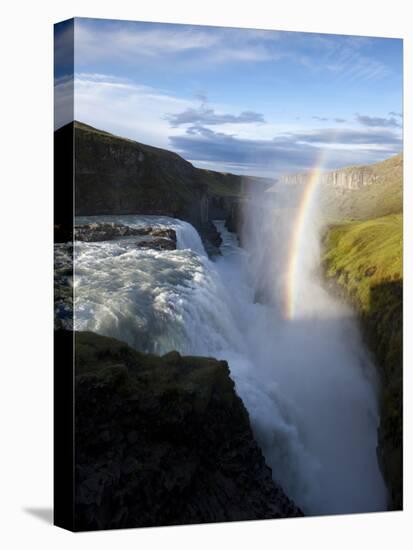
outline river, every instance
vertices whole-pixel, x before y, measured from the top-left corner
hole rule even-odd
[[[142,216],[105,216],[77,218],[76,223],[113,221],[134,227],[146,225],[174,228],[177,235],[177,250],[163,251],[136,248],[133,236],[97,243],[75,242],[75,330],[89,330],[125,341],[140,351],[163,354],[176,349],[182,354],[210,356],[227,360],[238,392],[249,413],[254,433],[273,472],[273,477],[293,500],[309,515],[378,511],[386,509],[386,490],[377,463],[376,453],[378,420],[375,371],[368,354],[362,344],[357,324],[351,312],[328,295],[320,282],[313,278],[300,286],[308,293],[300,295],[304,313],[289,319],[285,316],[280,295],[287,269],[284,252],[287,235],[277,227],[276,218],[269,211],[250,229],[243,248],[239,246],[237,237],[226,229],[223,221],[214,222],[222,235],[221,255],[212,261],[207,257],[198,233],[189,223],[166,217]],[[249,214],[251,220],[258,215],[253,209]]]

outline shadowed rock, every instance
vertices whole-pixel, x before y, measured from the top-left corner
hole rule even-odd
[[[123,224],[111,223],[89,223],[91,224],[77,225],[74,229],[74,239],[79,241],[92,242],[96,242],[112,240],[122,237],[138,235],[142,236],[151,234],[152,230],[151,226],[136,228],[132,228]]]
[[[151,239],[147,239],[139,241],[135,243],[138,248],[147,248],[160,251],[161,250],[176,250],[176,243],[172,239],[166,238],[153,238]]]
[[[89,333],[76,333],[76,530],[164,525],[301,516],[301,512],[272,480],[271,472],[252,434],[248,414],[236,392],[226,362],[209,358],[183,357],[175,351],[161,357],[138,353],[119,341]]]
[[[140,240],[135,243],[138,248],[148,248],[156,250],[175,250],[177,239],[175,229],[158,227],[153,228],[149,226],[134,228],[122,224],[112,223],[92,223],[88,224],[75,226],[74,233],[75,240],[89,242],[95,242],[108,241],[124,237],[135,236],[146,237],[148,238]]]

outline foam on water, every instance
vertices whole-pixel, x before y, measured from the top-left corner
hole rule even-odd
[[[158,251],[136,248],[132,237],[97,243],[75,242],[75,326],[77,330],[90,330],[123,340],[141,351],[163,353],[173,350],[186,354],[211,356],[227,360],[237,389],[249,412],[254,431],[276,479],[291,498],[309,514],[384,510],[385,493],[375,458],[377,415],[374,386],[371,382],[368,357],[361,350],[357,331],[351,323],[345,325],[314,319],[310,327],[307,323],[285,323],[276,305],[256,303],[257,283],[265,263],[239,247],[235,236],[227,231],[222,222],[215,222],[223,238],[222,255],[215,263],[207,258],[198,234],[190,224],[167,217],[141,216],[102,216],[76,219],[76,223],[113,222],[134,226],[150,225],[171,227],[176,229],[178,250]],[[341,349],[331,348],[328,342],[339,341],[344,336]],[[353,362],[348,363],[348,346],[354,346]]]
[[[104,215],[100,216],[80,216],[76,217],[76,225],[95,223],[110,223],[123,224],[135,228],[150,226],[154,228],[170,228],[175,230],[177,237],[177,248],[183,250],[188,249],[202,256],[207,256],[200,237],[198,233],[192,225],[185,221],[165,216],[139,215]]]

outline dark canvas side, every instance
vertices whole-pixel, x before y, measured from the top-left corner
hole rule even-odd
[[[56,244],[73,242],[73,228],[74,128],[71,120],[59,127],[60,123],[67,117],[73,119],[74,32],[74,19],[54,25],[54,59],[55,81],[61,78],[67,79],[66,94],[65,98],[55,96],[54,169],[54,227],[55,261],[56,259]],[[64,330],[59,324],[55,322],[54,339],[54,525],[75,531],[74,520],[74,363],[73,330]],[[56,309],[63,299],[68,318],[68,326],[73,326],[73,287],[71,283],[73,276],[73,247],[68,245],[69,268],[65,282],[55,282],[54,296]]]

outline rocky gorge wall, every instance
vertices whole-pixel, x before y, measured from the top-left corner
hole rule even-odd
[[[181,219],[194,225],[201,233],[205,230],[210,231],[209,223],[214,219],[226,219],[232,217],[245,188],[256,183],[261,178],[252,178],[200,169],[173,152],[139,143],[131,140],[119,137],[78,122],[74,122],[55,131],[55,149],[68,140],[74,129],[75,169],[75,215],[132,214],[164,215]]]
[[[75,129],[75,215],[136,214],[166,215],[183,219],[197,226],[207,221],[207,188],[197,175],[196,170],[192,165],[174,153],[114,136],[79,123],[74,123]]]

